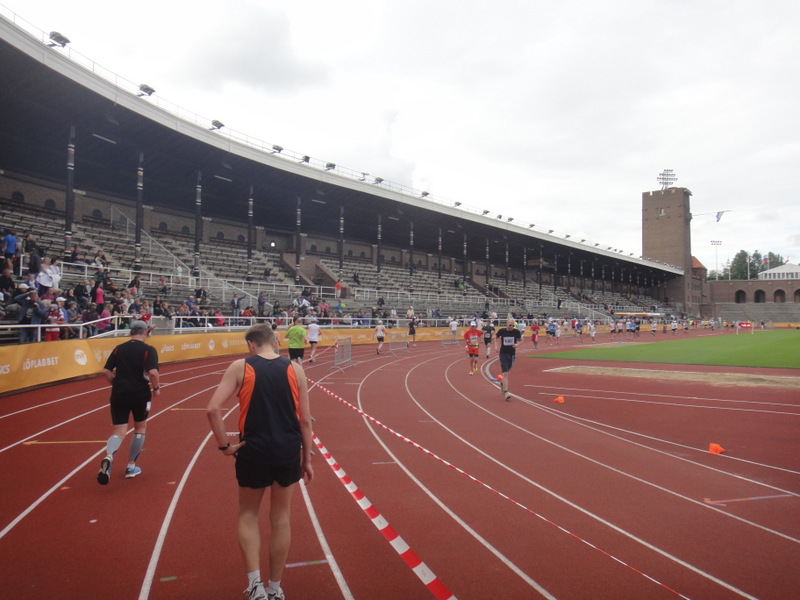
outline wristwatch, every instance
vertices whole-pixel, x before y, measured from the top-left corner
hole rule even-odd
[[[229,441],[226,446],[220,446],[217,448],[221,451],[224,451],[228,449],[231,445]]]

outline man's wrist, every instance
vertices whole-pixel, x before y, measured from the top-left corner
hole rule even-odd
[[[231,447],[231,443],[229,441],[226,445],[222,446],[218,446],[218,449],[221,451],[225,451]]]

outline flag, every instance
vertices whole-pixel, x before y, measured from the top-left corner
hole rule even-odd
[[[716,213],[716,222],[719,222],[724,212],[728,212],[726,211],[720,211]]]
[[[764,257],[762,262],[768,264],[769,264],[770,261],[768,257]]]
[[[750,263],[750,258],[748,255],[746,258],[746,262],[745,260],[746,263]]]

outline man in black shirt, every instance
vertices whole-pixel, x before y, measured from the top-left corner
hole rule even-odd
[[[506,328],[498,329],[496,336],[499,344],[499,359],[502,373],[502,377],[500,383],[500,390],[506,400],[510,400],[511,396],[508,390],[508,377],[510,369],[512,368],[515,360],[515,348],[521,341],[522,336],[519,330],[515,326],[515,320],[509,317]]]
[[[127,431],[130,414],[134,417],[134,433],[129,450],[129,460],[125,473],[125,478],[132,478],[141,473],[141,469],[135,464],[144,443],[147,417],[150,409],[152,395],[158,395],[160,388],[159,384],[158,355],[156,349],[145,342],[148,332],[148,325],[142,321],[132,321],[130,329],[130,340],[119,345],[110,354],[104,367],[103,374],[112,386],[110,402],[113,432],[107,443],[107,450],[97,477],[98,482],[102,485],[108,484],[114,455],[121,445]]]

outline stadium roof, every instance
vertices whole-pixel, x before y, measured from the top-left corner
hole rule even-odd
[[[671,276],[684,274],[682,269],[619,253],[611,248],[593,247],[571,239],[559,238],[489,214],[483,215],[441,204],[390,182],[380,182],[316,159],[300,157],[226,130],[188,119],[137,93],[138,87],[107,72],[91,61],[84,65],[60,48],[51,46],[0,16],[0,115],[0,169],[65,185],[67,145],[71,126],[76,130],[75,188],[132,200],[136,197],[136,171],[140,152],[144,158],[144,203],[194,212],[197,172],[202,172],[202,209],[204,216],[246,221],[250,186],[254,188],[254,222],[270,230],[294,231],[298,197],[303,204],[302,231],[338,237],[340,209],[344,211],[345,238],[375,243],[380,215],[384,245],[408,248],[411,221],[414,225],[414,251],[436,254],[440,228],[444,255],[461,258],[466,234],[469,260],[485,261],[488,238],[491,263],[504,265],[507,241],[513,267],[521,264],[524,247],[533,260],[541,248],[546,259],[555,252],[602,265],[626,263],[646,271],[657,271]]]

